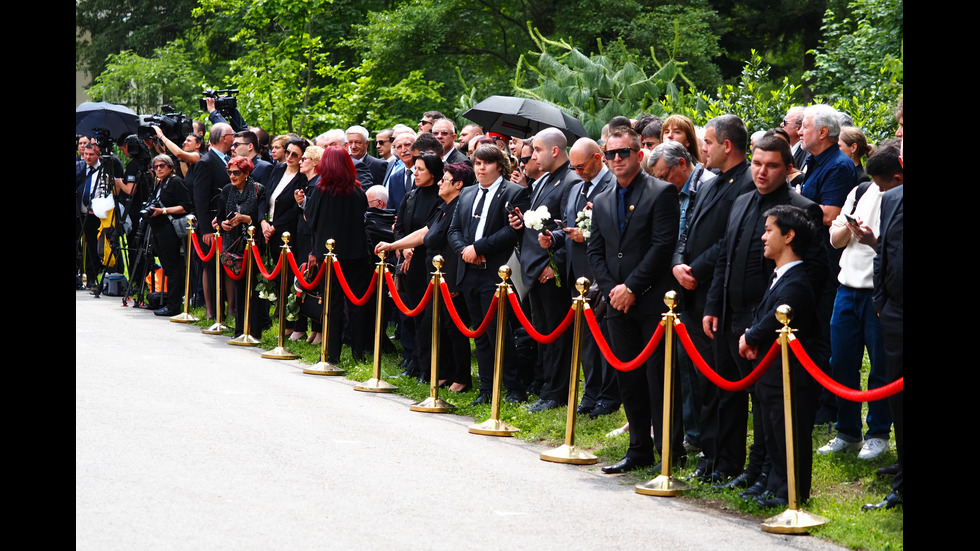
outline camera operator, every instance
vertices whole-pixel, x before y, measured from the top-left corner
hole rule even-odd
[[[124,183],[122,177],[123,173],[122,164],[114,154],[105,156],[106,163],[105,170],[113,184],[110,189],[101,189],[99,176],[103,163],[100,146],[93,140],[84,146],[83,161],[76,161],[76,243],[84,234],[83,253],[79,258],[85,257],[84,267],[78,263],[77,268],[86,272],[88,288],[93,289],[97,288],[97,277],[102,268],[102,259],[98,257],[98,239],[102,222],[92,209],[92,200],[100,197],[121,192],[131,192],[133,185]]]
[[[213,124],[224,123],[229,124],[235,132],[247,131],[248,127],[243,117],[237,108],[237,99],[230,93],[237,93],[237,90],[223,90],[217,91],[207,90],[202,101],[205,108],[209,114],[209,119]],[[218,95],[223,92],[229,93],[229,95]]]
[[[148,222],[151,229],[155,254],[159,259],[166,277],[167,287],[167,305],[154,311],[155,316],[171,316],[181,312],[181,302],[184,286],[184,261],[180,251],[181,242],[173,224],[184,224],[184,217],[192,205],[190,195],[183,180],[174,174],[174,163],[169,155],[161,154],[152,159],[152,168],[155,174],[154,186],[149,199],[140,213],[141,217]]]
[[[180,162],[180,175],[186,178],[193,165],[199,161],[203,153],[203,135],[195,133],[188,134],[183,142],[182,146],[179,146],[167,137],[159,126],[153,125],[153,129],[157,137],[166,147]]]

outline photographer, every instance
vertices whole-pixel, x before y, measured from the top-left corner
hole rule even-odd
[[[174,174],[173,160],[168,155],[162,154],[153,158],[151,165],[155,175],[154,186],[150,198],[141,212],[143,219],[147,220],[152,232],[154,250],[162,265],[167,282],[167,305],[154,311],[155,316],[172,316],[180,312],[184,285],[184,261],[180,251],[181,243],[173,224],[184,224],[184,217],[192,205],[190,195],[183,180]]]
[[[237,108],[237,98],[230,94],[237,93],[237,90],[207,90],[203,99],[203,106],[209,114],[209,119],[213,124],[226,123],[230,125],[236,133],[248,130],[247,124]],[[224,92],[229,95],[218,95]]]
[[[199,161],[203,153],[203,137],[201,134],[193,133],[188,134],[181,147],[179,147],[165,135],[159,126],[154,125],[153,128],[158,139],[164,143],[166,147],[180,162],[180,172],[182,176],[186,178],[193,165]]]

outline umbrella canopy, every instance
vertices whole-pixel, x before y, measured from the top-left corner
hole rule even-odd
[[[506,96],[492,96],[479,103],[462,115],[482,127],[487,132],[496,132],[510,136],[524,138],[536,134],[542,129],[554,127],[562,131],[570,143],[581,137],[589,137],[584,127],[576,118],[565,113],[555,106],[538,100]]]
[[[137,131],[138,125],[138,115],[132,110],[124,106],[105,102],[84,102],[76,108],[76,133],[95,138],[95,129],[108,129],[111,139],[117,140]]]

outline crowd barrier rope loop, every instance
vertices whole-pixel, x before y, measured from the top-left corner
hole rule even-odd
[[[390,272],[386,270],[384,274],[386,283],[390,293],[398,309],[405,315],[409,317],[414,317],[420,315],[424,310],[432,296],[432,290],[433,288],[432,281],[429,282],[425,292],[419,303],[415,308],[411,309],[407,307],[398,294],[396,289],[394,280]]]
[[[283,264],[283,256],[281,253],[277,262],[271,273],[267,272],[263,264],[262,258],[257,246],[253,243],[251,247],[255,261],[260,273],[266,280],[270,280],[274,279],[278,276]]]
[[[575,311],[574,307],[570,307],[568,312],[562,322],[550,333],[546,335],[538,332],[533,326],[521,309],[517,295],[512,290],[508,292],[508,299],[512,309],[520,323],[534,340],[542,344],[549,344],[553,343],[570,327],[575,316]]]
[[[210,250],[207,254],[204,254],[202,250],[196,233],[194,233],[193,244],[198,256],[202,262],[207,262],[212,259],[218,249],[217,243],[220,241],[220,234],[215,233],[215,240],[212,244]]]
[[[831,378],[817,366],[813,362],[804,349],[801,342],[793,336],[790,340],[790,348],[802,365],[819,384],[837,396],[850,401],[859,402],[875,401],[886,398],[903,391],[903,386],[904,377],[880,387],[866,391],[851,389],[842,385]]]
[[[302,288],[307,291],[312,291],[316,289],[322,281],[326,270],[326,263],[321,263],[317,273],[312,281],[308,282],[304,279],[305,267],[306,263],[300,266],[297,265],[295,258],[291,250],[288,250],[287,256],[290,267],[295,277],[295,282]]]
[[[714,384],[724,390],[731,392],[745,390],[757,381],[766,370],[772,365],[779,355],[779,347],[778,340],[773,343],[769,350],[753,371],[744,378],[738,381],[728,381],[716,373],[706,362],[695,347],[685,326],[682,322],[676,322],[675,327],[681,343],[694,364],[701,373]]]
[[[665,329],[664,324],[660,323],[649,341],[637,357],[632,360],[625,362],[622,361],[615,356],[603,335],[593,312],[590,306],[586,305],[585,310],[585,318],[591,331],[600,350],[611,366],[620,371],[632,371],[641,365],[648,359],[659,344],[665,333]]]
[[[498,299],[496,295],[493,298],[484,319],[478,327],[472,331],[462,322],[456,310],[446,283],[443,280],[440,284],[440,289],[449,314],[454,323],[463,335],[469,338],[475,338],[480,336],[485,333],[496,312]]]
[[[363,297],[358,298],[350,288],[343,274],[341,265],[339,259],[333,258],[333,266],[342,290],[355,306],[363,306],[369,301],[377,283],[378,276],[377,272],[373,273],[372,278],[369,284],[368,288]]]

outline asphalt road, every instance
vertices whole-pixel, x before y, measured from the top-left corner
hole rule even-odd
[[[515,439],[472,435],[465,430],[473,418],[412,412],[401,396],[355,392],[346,378],[304,375],[298,362],[261,359],[259,350],[226,345],[227,338],[205,335],[196,327],[172,323],[147,311],[121,308],[119,299],[76,292],[76,550],[206,549],[672,549],[840,549],[810,536],[779,536],[762,532],[757,521],[705,508],[690,500],[641,496],[616,476],[603,475],[596,467],[560,465],[539,460],[540,446]]]

